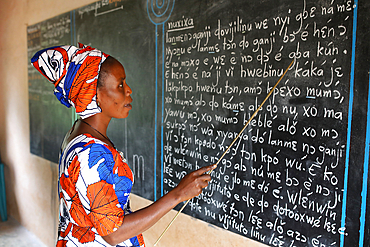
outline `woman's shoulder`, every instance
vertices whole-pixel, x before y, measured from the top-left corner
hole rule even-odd
[[[115,171],[119,176],[123,176],[127,177],[133,182],[133,175],[122,153],[111,147],[106,143],[88,134],[81,134],[72,139],[65,150],[66,154],[65,159],[70,160],[75,159],[76,155],[80,165],[83,167],[91,169],[93,167],[103,170]],[[68,152],[75,157],[68,158]]]
[[[105,142],[101,141],[100,139],[96,138],[89,134],[84,133],[79,135],[75,137],[66,145],[65,150],[78,149],[78,151],[89,149],[92,149],[96,152],[106,153],[111,154],[115,154],[119,152],[115,149],[111,147]]]
[[[107,144],[100,140],[94,137],[89,134],[80,134],[68,142],[65,146],[61,153],[61,162],[65,161],[72,160],[78,155],[80,161],[85,160],[91,161],[93,159],[104,158],[108,161],[113,161],[115,155],[117,157],[118,151],[112,148]]]

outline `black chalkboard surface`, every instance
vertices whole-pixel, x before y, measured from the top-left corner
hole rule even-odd
[[[370,134],[369,91],[369,46],[367,40],[369,28],[369,3],[348,0],[300,1],[252,0],[198,1],[100,1],[35,25],[28,27],[29,48],[30,56],[38,49],[54,45],[83,43],[98,48],[120,60],[126,69],[127,80],[133,91],[133,109],[127,119],[112,121],[108,134],[124,153],[135,175],[134,193],[154,201],[175,187],[184,175],[200,167],[216,162],[264,99],[292,60],[293,65],[268,100],[212,174],[212,180],[209,186],[184,209],[185,213],[220,227],[271,246],[369,246],[367,199]],[[56,162],[58,147],[63,135],[75,118],[71,111],[51,102],[50,89],[30,66],[29,73],[31,140],[31,152]]]

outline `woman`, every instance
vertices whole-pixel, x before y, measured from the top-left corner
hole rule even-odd
[[[181,202],[197,196],[208,184],[211,178],[206,172],[216,168],[212,166],[207,166],[191,173],[184,177],[177,187],[161,198],[147,207],[132,213],[129,207],[129,196],[133,182],[133,175],[121,153],[117,150],[106,134],[109,123],[112,118],[126,118],[132,108],[131,88],[127,85],[124,67],[114,58],[96,49],[85,47],[80,44],[79,48],[72,46],[53,47],[37,52],[31,61],[38,70],[55,85],[54,93],[61,102],[68,107],[74,106],[81,118],[76,122],[66,136],[62,144],[59,169],[60,220],[57,246],[145,246],[141,233],[151,227],[163,216]]]

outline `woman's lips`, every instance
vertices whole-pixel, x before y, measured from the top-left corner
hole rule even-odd
[[[129,99],[129,103],[128,103],[123,106],[130,109],[128,110],[132,109],[132,104],[131,106],[132,101],[133,101],[131,97]]]

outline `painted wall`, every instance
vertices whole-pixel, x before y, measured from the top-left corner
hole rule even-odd
[[[57,235],[58,207],[57,196],[57,165],[31,154],[29,150],[29,119],[27,73],[27,36],[26,31],[27,25],[31,25],[95,1],[93,0],[18,0],[8,1],[2,0],[0,11],[0,108],[0,152],[2,161],[5,165],[5,174],[8,214],[17,220],[48,246],[54,246]],[[205,246],[263,246],[263,245],[182,214],[157,246],[172,246],[175,242],[177,247],[186,246],[199,246],[199,240]],[[154,242],[172,218],[176,212],[172,211],[148,231],[143,234],[148,247],[153,246]],[[131,204],[134,209],[146,206],[151,202],[133,195]]]

